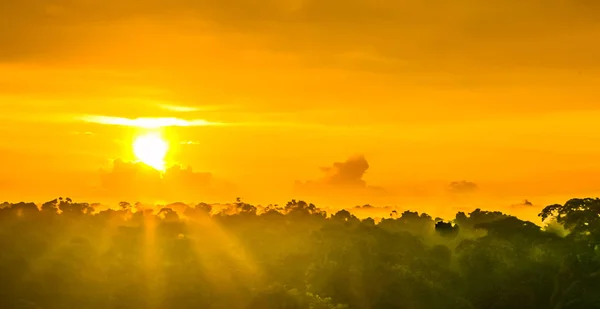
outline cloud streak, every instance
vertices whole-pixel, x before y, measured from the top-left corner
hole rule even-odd
[[[134,119],[129,118],[108,116],[92,115],[80,116],[80,120],[91,123],[120,126],[137,127],[149,129],[167,127],[181,127],[204,126],[216,126],[225,125],[224,123],[207,121],[203,119],[197,119],[187,120],[173,117],[165,118],[153,118],[149,117],[133,118]]]
[[[181,142],[180,143],[180,144],[185,145],[198,145],[201,143],[197,141],[183,141]]]
[[[159,104],[158,106],[163,109],[170,111],[184,113],[191,112],[195,112],[201,110],[206,110],[206,109],[198,107],[185,106],[166,104]]]
[[[174,117],[148,117],[132,118],[97,115],[85,115],[76,117],[77,121],[83,121],[89,123],[118,126],[145,128],[146,129],[155,129],[167,127],[193,127],[212,126],[261,127],[266,128],[270,127],[306,129],[331,131],[336,130],[348,131],[357,130],[357,126],[335,126],[322,123],[310,123],[271,121],[241,122],[215,122],[202,119],[190,119],[190,120]]]

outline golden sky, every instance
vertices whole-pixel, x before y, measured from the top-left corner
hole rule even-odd
[[[135,191],[133,198],[143,198],[151,186],[138,184],[156,176],[139,176],[130,145],[135,136],[149,130],[137,125],[149,123],[135,118],[167,118],[162,129],[172,148],[167,161],[183,167],[172,171],[156,185],[173,188],[164,198],[232,200],[238,195],[261,203],[305,196],[331,203],[391,203],[434,204],[497,201],[509,205],[531,198],[534,203],[564,202],[567,197],[597,195],[600,190],[600,2],[591,0],[388,1],[346,0],[193,1],[189,0],[118,1],[114,0],[8,0],[0,2],[0,127],[1,149],[0,194],[9,200],[35,200],[67,195],[85,200],[115,199]],[[476,183],[476,189],[454,192],[450,182]]]

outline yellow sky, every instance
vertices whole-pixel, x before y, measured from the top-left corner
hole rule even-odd
[[[181,0],[119,1],[9,0],[0,2],[0,126],[1,150],[0,193],[8,199],[41,199],[62,195],[100,199],[118,191],[113,184],[124,177],[113,167],[113,160],[133,161],[131,146],[133,138],[146,130],[130,126],[141,122],[135,118],[170,118],[163,131],[172,147],[168,162],[194,168],[180,173],[172,187],[198,180],[194,185],[212,188],[197,198],[193,185],[174,192],[187,199],[234,199],[238,194],[260,203],[306,195],[325,201],[424,204],[428,201],[465,203],[469,200],[515,204],[528,197],[537,203],[562,202],[565,197],[594,195],[600,192],[600,92],[600,2],[583,0],[397,1],[332,1],[268,0],[195,1]],[[321,169],[363,154],[370,168],[344,174],[354,161],[324,173]],[[447,188],[452,181],[476,182],[478,188],[457,199]],[[349,187],[329,180],[339,177],[365,181]],[[123,181],[121,187],[132,186],[131,182]]]

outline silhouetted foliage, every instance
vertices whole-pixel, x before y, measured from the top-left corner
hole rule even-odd
[[[499,212],[476,210],[468,214],[459,211],[451,222],[413,211],[396,212],[377,223],[371,218],[360,220],[348,210],[340,210],[330,216],[314,204],[293,200],[282,207],[271,205],[264,207],[251,205],[238,199],[232,205],[186,204],[179,203],[158,207],[121,202],[113,209],[98,211],[89,204],[60,198],[38,205],[32,203],[0,204],[0,308],[62,309],[73,308],[152,308],[163,309],[222,308],[260,309],[429,308],[557,309],[600,308],[600,199],[573,199],[562,205],[549,205],[540,212],[540,217],[550,224],[544,228]]]
[[[435,229],[441,236],[448,237],[455,237],[458,235],[459,229],[458,225],[454,225],[450,222],[438,221],[435,225]]]

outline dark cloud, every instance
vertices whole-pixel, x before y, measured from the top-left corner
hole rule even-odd
[[[210,173],[192,171],[191,167],[186,168],[176,165],[169,168],[162,174],[158,171],[141,163],[125,162],[121,160],[115,160],[111,170],[102,172],[102,182],[103,196],[113,196],[128,200],[147,200],[151,199],[171,201],[175,200],[208,201],[234,200],[237,189],[231,184],[217,179]]]
[[[513,204],[512,204],[508,206],[511,211],[517,211],[524,210],[533,209],[537,210],[539,205],[534,205],[531,201],[527,200],[525,200],[519,203]],[[535,206],[537,207],[532,207]],[[542,207],[544,206],[539,206]]]
[[[356,156],[350,158],[344,162],[335,162],[332,167],[325,167],[320,169],[327,175],[322,180],[326,185],[356,187],[365,187],[366,183],[362,178],[370,166],[364,156]]]
[[[336,162],[330,167],[324,167],[320,169],[325,175],[319,179],[303,182],[297,180],[295,188],[298,193],[312,195],[320,195],[337,194],[341,192],[356,194],[384,194],[385,190],[381,187],[369,186],[363,178],[369,167],[369,165],[365,157],[361,155],[356,155],[343,162]]]
[[[509,206],[512,208],[522,209],[525,208],[529,208],[534,205],[532,202],[527,199],[525,199],[525,200],[519,203],[513,204]]]
[[[359,205],[352,208],[353,209],[371,209],[376,207],[369,204],[364,204],[366,205]]]
[[[354,188],[366,188],[366,183],[362,178],[368,169],[369,165],[364,156],[354,156],[343,162],[335,162],[332,167],[323,167],[319,169],[326,174],[320,179],[315,181],[297,182],[297,185],[307,187],[317,186],[322,187]]]
[[[569,65],[598,64],[595,57],[600,47],[589,39],[595,37],[599,28],[600,4],[596,1],[539,1],[495,0],[478,3],[471,1],[379,1],[355,0],[351,1],[277,0],[256,2],[247,0],[230,0],[226,1],[154,0],[139,2],[108,0],[75,1],[55,0],[12,0],[0,2],[0,40],[3,45],[0,49],[0,57],[6,59],[44,54],[52,49],[66,51],[85,42],[98,40],[98,33],[104,33],[102,44],[113,44],[106,36],[118,30],[105,26],[111,24],[127,24],[132,21],[146,20],[155,25],[170,25],[174,21],[189,20],[195,23],[183,23],[180,30],[195,32],[202,29],[195,27],[209,27],[213,33],[232,33],[250,36],[265,48],[298,52],[315,56],[313,60],[324,63],[339,57],[339,53],[358,51],[388,59],[403,60],[395,64],[397,72],[407,69],[406,62],[422,67],[437,68],[441,65],[463,68],[470,63],[475,67],[482,62],[493,64],[564,66]],[[509,52],[510,58],[500,52]]]
[[[449,184],[449,188],[450,192],[455,193],[469,193],[476,192],[479,188],[477,184],[475,183],[463,180],[464,181],[456,181]]]
[[[391,206],[378,206],[364,205],[362,206],[356,206],[352,208],[348,208],[347,210],[354,215],[361,219],[369,217],[374,218],[385,218],[389,217],[392,211],[397,211],[401,210],[397,207]]]

